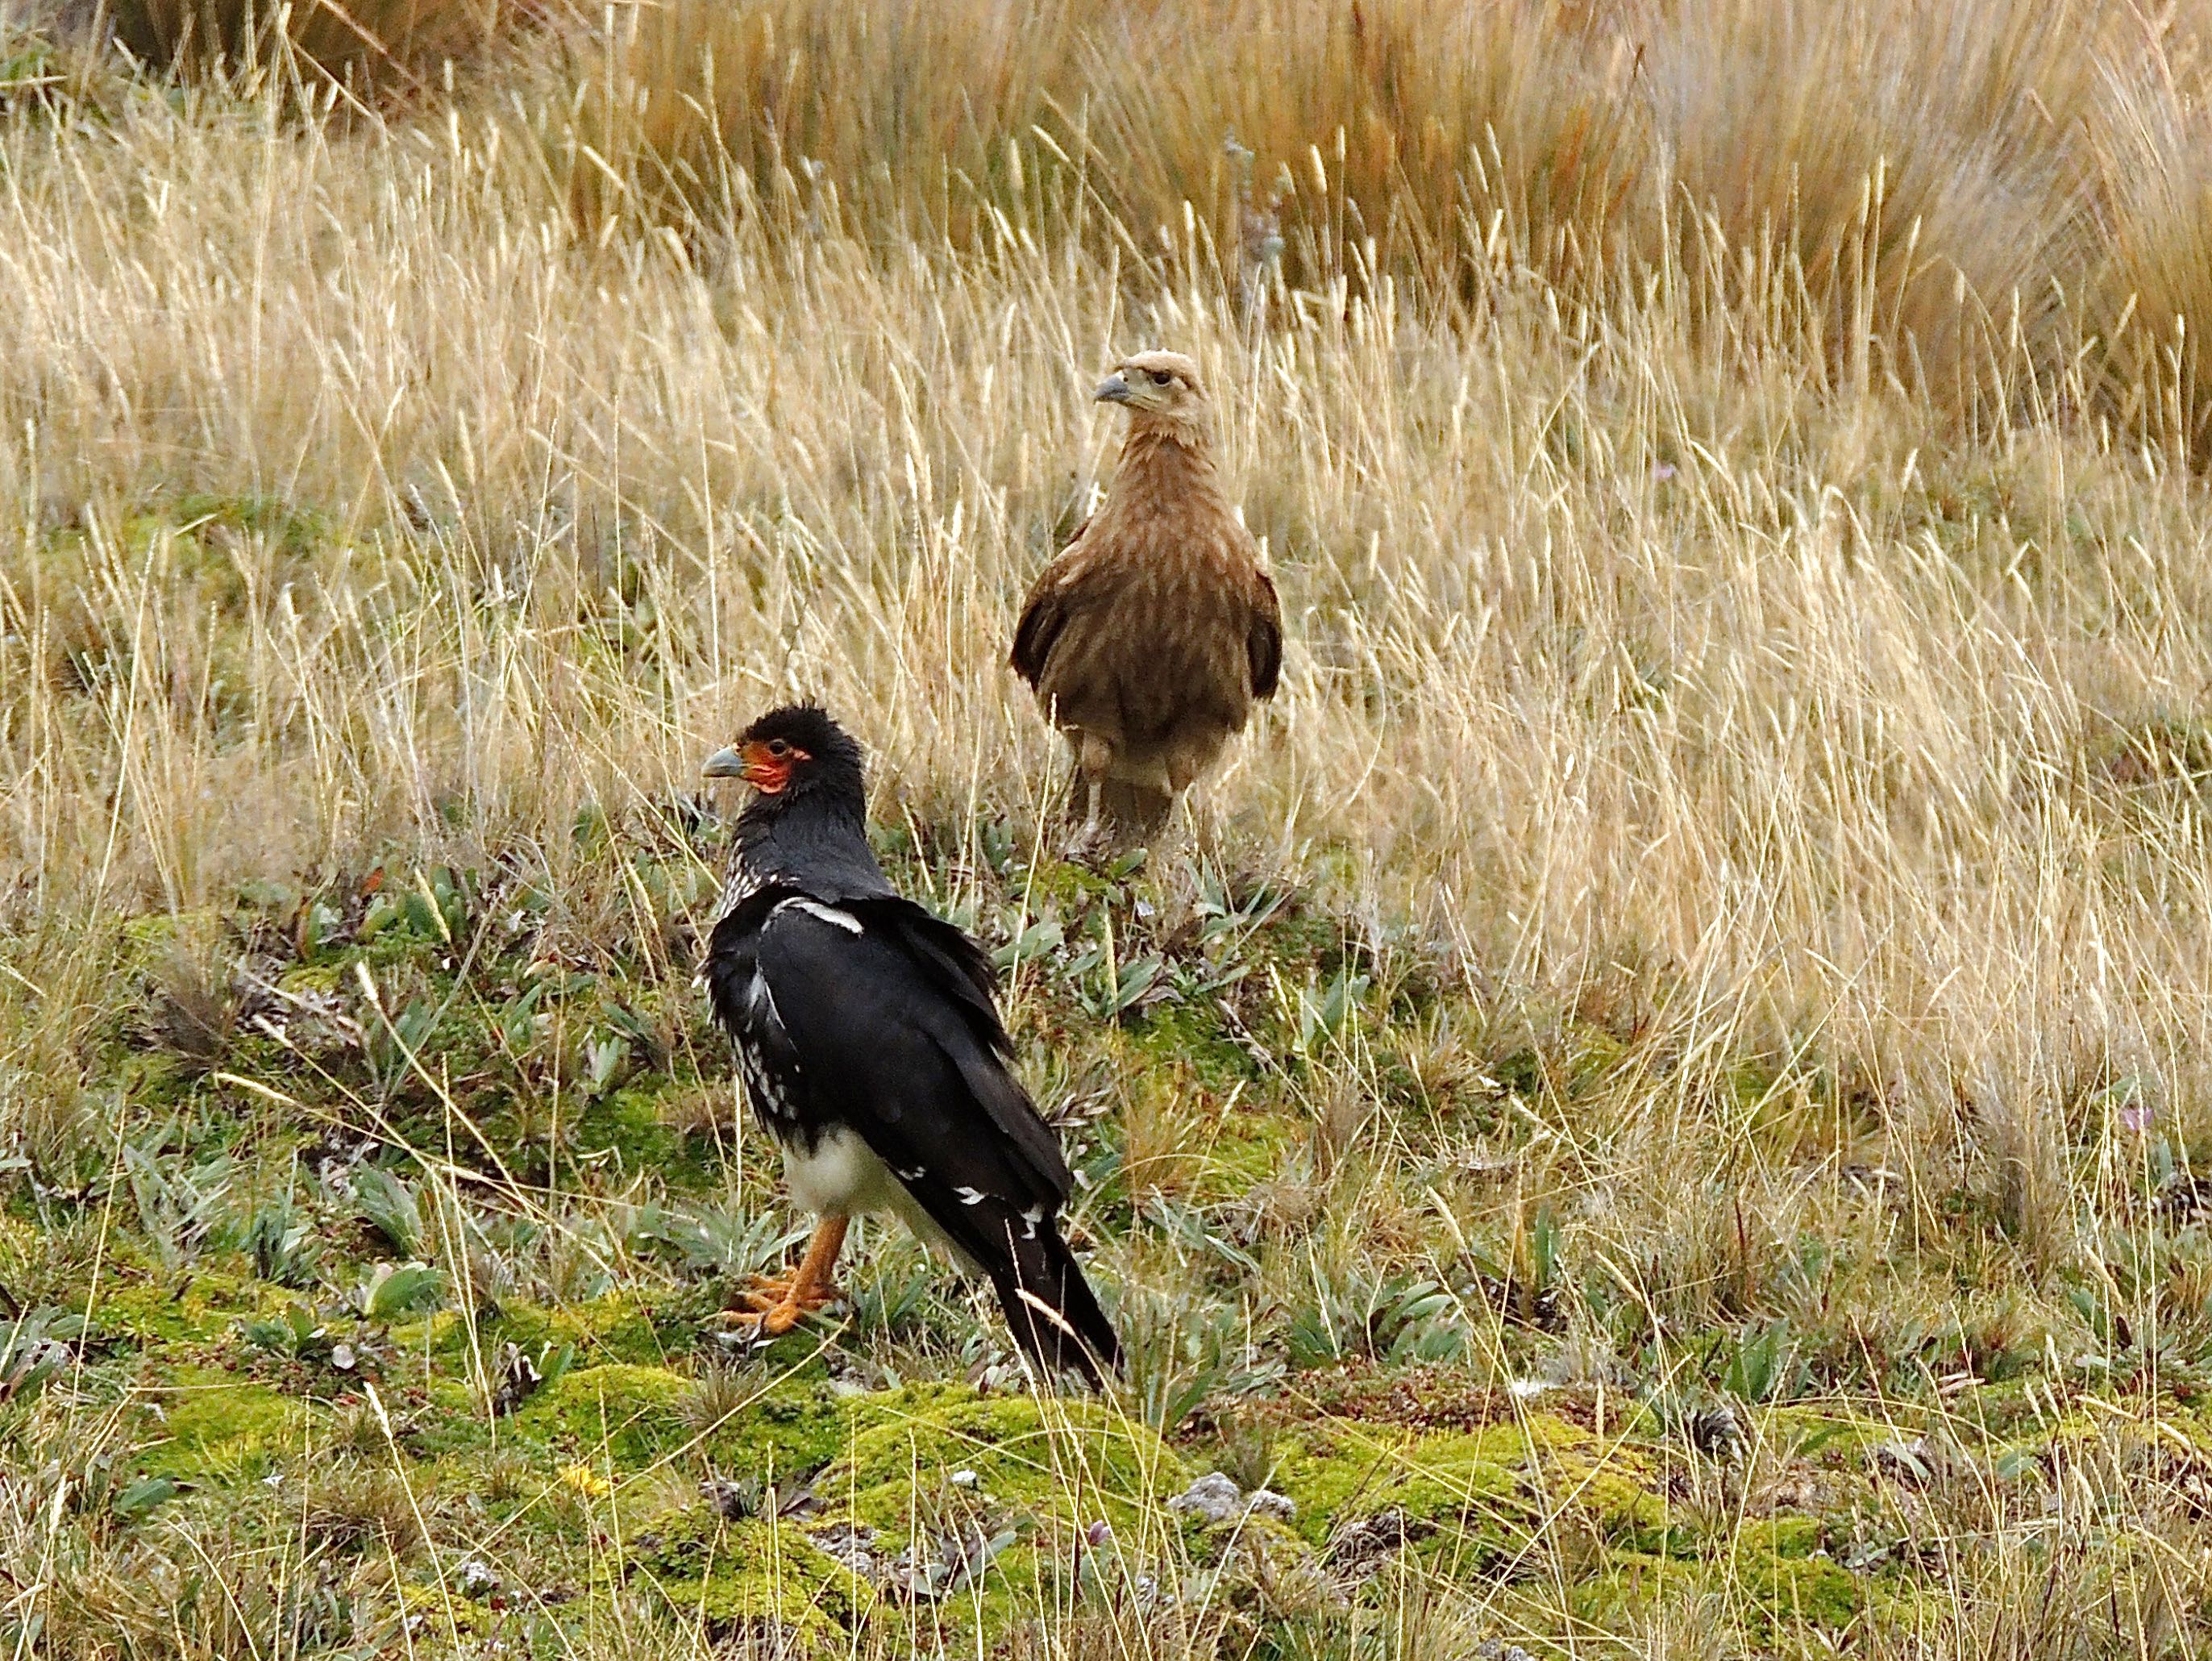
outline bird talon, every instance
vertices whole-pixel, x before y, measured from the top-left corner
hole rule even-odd
[[[775,1274],[751,1275],[746,1287],[735,1293],[732,1308],[722,1311],[718,1321],[725,1330],[750,1331],[757,1337],[778,1337],[795,1328],[805,1315],[831,1304],[841,1295],[829,1276],[845,1232],[844,1219],[825,1219],[802,1262]]]
[[[716,1317],[717,1324],[725,1331],[750,1335],[757,1341],[783,1336],[799,1325],[809,1306],[795,1301],[776,1302],[754,1310],[724,1310]]]
[[[830,1288],[820,1288],[775,1299],[754,1293],[741,1294],[750,1307],[726,1309],[716,1315],[715,1323],[724,1331],[750,1334],[759,1338],[780,1337],[795,1329],[806,1316],[833,1303],[837,1294]]]
[[[738,1307],[735,1313],[747,1317],[788,1306],[808,1311],[826,1306],[841,1296],[837,1288],[826,1283],[802,1287],[793,1278],[758,1276],[750,1287],[737,1294]]]

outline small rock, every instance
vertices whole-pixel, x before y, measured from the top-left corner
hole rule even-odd
[[[343,1372],[352,1372],[357,1365],[357,1357],[354,1348],[349,1343],[342,1342],[333,1347],[331,1355],[331,1364],[335,1369]]]
[[[1249,1515],[1270,1518],[1285,1524],[1294,1523],[1297,1513],[1296,1503],[1287,1496],[1269,1489],[1260,1488],[1245,1496],[1244,1507]]]
[[[499,1576],[482,1560],[471,1558],[464,1561],[459,1567],[456,1574],[458,1586],[465,1597],[479,1601],[488,1597],[500,1587]]]
[[[963,1468],[952,1472],[949,1479],[952,1487],[958,1488],[973,1488],[978,1486],[981,1479],[977,1472],[971,1469]]]
[[[1194,1516],[1210,1525],[1219,1526],[1237,1520],[1243,1515],[1243,1493],[1234,1480],[1218,1470],[1196,1479],[1184,1492],[1167,1500],[1169,1511]]]
[[[873,1530],[851,1524],[836,1524],[814,1533],[811,1537],[817,1548],[858,1577],[873,1583],[878,1582],[881,1573],[874,1548],[878,1537]]]
[[[1233,1479],[1217,1470],[1196,1480],[1182,1493],[1167,1500],[1170,1512],[1193,1516],[1211,1526],[1224,1526],[1254,1515],[1271,1518],[1286,1524],[1296,1520],[1297,1505],[1287,1496],[1261,1488],[1247,1495]]]

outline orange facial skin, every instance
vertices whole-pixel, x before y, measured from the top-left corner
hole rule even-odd
[[[743,764],[739,776],[763,794],[780,794],[788,785],[793,766],[811,758],[806,752],[780,739],[768,742],[752,741],[743,745],[739,752]]]

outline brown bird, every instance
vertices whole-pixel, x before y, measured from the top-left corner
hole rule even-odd
[[[1104,833],[1118,846],[1140,843],[1158,834],[1176,800],[1246,724],[1254,700],[1271,697],[1278,684],[1281,646],[1279,600],[1253,543],[1223,494],[1211,453],[1211,406],[1195,363],[1176,353],[1150,350],[1123,361],[1096,391],[1097,399],[1126,405],[1133,420],[1108,496],[1033,586],[1017,627],[1010,660],[1035,691],[1047,717],[1067,735],[1087,800],[1085,839]]]

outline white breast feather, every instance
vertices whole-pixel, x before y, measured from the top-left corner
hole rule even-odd
[[[899,1218],[924,1244],[947,1255],[970,1273],[981,1273],[980,1266],[946,1236],[856,1131],[842,1128],[822,1136],[811,1153],[787,1145],[784,1153],[786,1183],[791,1196],[799,1205],[820,1215],[853,1215],[884,1212]]]

